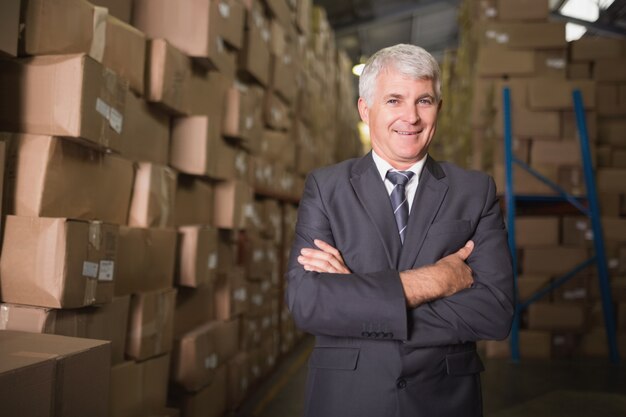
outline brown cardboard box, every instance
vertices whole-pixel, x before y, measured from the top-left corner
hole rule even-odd
[[[226,97],[226,103],[223,117],[221,130],[223,135],[230,137],[239,139],[243,141],[242,145],[248,148],[257,148],[256,143],[258,143],[263,127],[263,123],[261,109],[263,104],[264,92],[261,88],[251,85],[245,85],[235,81],[228,91]]]
[[[176,290],[170,288],[132,295],[129,317],[129,323],[128,340],[126,348],[126,356],[138,360],[143,360],[169,352],[172,348],[173,338],[173,327]]]
[[[186,175],[179,175],[176,196],[175,213],[177,226],[200,224],[211,225],[213,221],[213,204],[214,206],[213,186],[209,183],[200,178]]]
[[[284,27],[288,27],[294,24],[293,23],[292,14],[287,4],[286,0],[267,0],[266,3],[271,15]]]
[[[6,131],[61,136],[75,138],[95,147],[120,151],[124,120],[127,84],[119,79],[117,75],[86,55],[58,55],[37,57],[8,61],[0,61],[0,90],[4,91],[0,98],[0,129]]]
[[[520,194],[530,194],[553,195],[557,193],[522,168],[516,167],[513,172],[513,185],[515,193]],[[505,172],[503,164],[494,164],[494,178],[496,182],[496,186],[499,193],[504,193],[506,188],[505,183]],[[558,180],[558,167],[554,165],[533,166],[533,168],[541,174],[557,184]]]
[[[531,165],[536,164],[548,164],[567,165],[582,166],[580,145],[578,141],[533,141],[531,148],[531,152],[530,157]],[[595,156],[595,152],[592,152],[592,156]]]
[[[556,246],[546,246],[544,247],[525,248],[523,252],[522,269],[525,274],[537,273],[556,274],[566,273],[589,258],[587,248]]]
[[[615,150],[612,155],[611,162],[611,166],[615,168],[617,168],[626,169],[626,150]]]
[[[587,246],[592,242],[593,236],[590,223],[588,218],[583,216],[562,216],[562,244],[570,246]]]
[[[175,222],[175,203],[177,179],[175,171],[168,167],[149,163],[137,163],[136,168],[135,183],[133,189],[128,219],[128,225],[134,227],[149,227],[166,228],[173,227]]]
[[[541,140],[545,139],[550,140],[558,139],[561,134],[561,121],[559,112],[553,111],[532,111],[524,107],[513,105],[511,117],[512,129],[512,134],[517,137],[526,138],[532,138]],[[498,112],[495,117],[494,130],[496,134],[501,137],[504,136],[504,130],[503,113]]]
[[[245,313],[248,307],[248,300],[247,282],[245,276],[245,270],[241,267],[234,266],[228,272],[218,274],[218,278],[215,286],[214,297],[215,317],[220,320],[229,320],[241,314]]]
[[[292,123],[289,114],[289,109],[286,103],[277,95],[270,91],[267,91],[265,95],[264,114],[265,125],[272,129],[286,131],[290,128]]]
[[[241,49],[243,42],[243,37],[245,17],[245,9],[243,3],[239,0],[218,0],[216,5],[219,12],[218,25],[218,32],[227,44],[236,49]]]
[[[588,61],[582,62],[571,62],[567,64],[567,79],[591,79],[592,77],[591,65],[592,63]]]
[[[9,142],[9,153],[7,165],[7,208],[9,213],[24,216],[67,217],[91,220],[95,219],[116,224],[126,224],[133,177],[133,168],[130,162],[114,156],[102,153],[56,137],[20,134],[12,136]]]
[[[583,336],[580,345],[580,352],[583,356],[590,357],[608,357],[609,355],[608,343],[605,329],[602,327],[592,329],[592,330],[584,335]],[[623,357],[626,353],[626,335],[618,334],[617,337],[617,342],[619,355]]]
[[[143,389],[142,398],[142,410],[152,412],[154,416],[163,416],[159,414],[160,410],[166,406],[169,376],[170,358],[169,354],[164,355],[149,359],[138,364],[141,368],[142,377],[142,381],[141,385]]]
[[[227,395],[229,408],[233,409],[240,405],[244,400],[251,386],[251,379],[249,361],[249,355],[245,352],[240,352],[227,364],[228,370]]]
[[[111,303],[96,307],[90,307],[78,309],[68,309],[60,310],[43,307],[37,307],[14,304],[0,304],[0,330],[12,330],[39,333],[45,333],[84,338],[111,341],[111,364],[121,363],[124,359],[124,353],[126,342],[128,315],[130,296],[114,298]]]
[[[176,283],[179,285],[194,288],[211,284],[215,281],[216,277],[218,262],[218,233],[217,229],[207,226],[183,226],[178,229],[180,240]]]
[[[238,180],[230,180],[216,183],[215,186],[214,225],[219,228],[230,229],[244,229],[247,224],[253,198],[253,191],[249,184]]]
[[[190,392],[198,391],[212,383],[216,369],[224,364],[238,352],[239,320],[227,321],[216,320],[205,324],[183,335],[175,343],[172,364],[172,380]]]
[[[261,143],[259,153],[266,160],[284,167],[287,169],[294,169],[295,153],[295,143],[288,133],[265,129],[261,137]]]
[[[515,158],[528,164],[530,161],[530,150],[532,141],[527,139],[521,139],[515,136],[512,140],[512,151]],[[504,164],[505,154],[504,146],[505,148],[504,138],[498,139],[494,145],[493,153],[493,162],[500,164]]]
[[[37,405],[36,408],[51,407],[50,411],[38,415],[49,415],[58,417],[81,416],[108,417],[110,370],[110,346],[109,342],[54,335],[9,331],[0,331],[0,364],[0,370],[15,369],[15,364],[24,365],[33,363],[32,358],[52,358],[54,365],[52,387],[52,401]],[[3,389],[7,384],[12,388],[0,390],[0,395],[3,399],[3,414],[8,412],[7,405],[16,404],[11,401],[4,402],[6,392],[13,395],[15,387],[18,395],[26,387],[32,387],[34,396],[16,398],[25,400],[25,404],[19,404],[19,411],[10,415],[24,415],[23,410],[33,409],[27,404],[35,402],[40,387],[38,383],[24,380],[21,384],[16,383],[15,376],[10,376],[10,382],[4,378]],[[45,372],[41,377],[48,378],[49,373]],[[45,401],[47,396],[38,398]],[[50,381],[41,381],[47,385]]]
[[[524,216],[517,218],[515,227],[516,231],[516,247],[522,247],[559,245],[559,217],[555,216]]]
[[[101,62],[106,40],[106,26],[107,10],[93,5],[83,0],[60,0],[53,3],[43,0],[33,0],[25,3],[23,14],[24,26],[24,32],[21,36],[21,50],[28,55],[41,55],[81,53],[88,53],[95,59]]]
[[[601,217],[602,225],[603,229],[604,239],[610,241],[612,240],[618,242],[626,242],[626,219],[621,218],[605,217]]]
[[[570,43],[570,53],[572,61],[590,60],[591,61],[606,58],[619,58],[622,54],[622,41],[613,38],[603,37],[584,37]]]
[[[590,80],[561,80],[553,78],[535,78],[529,81],[529,105],[531,109],[538,110],[571,110],[573,107],[573,102],[572,93],[575,88],[581,91],[585,108],[589,109],[595,107],[595,83]]]
[[[613,116],[626,114],[626,100],[622,100],[620,96],[620,84],[616,83],[603,82],[597,84],[597,93],[596,97],[597,105],[597,113],[601,116]]]
[[[149,162],[164,165],[168,164],[169,158],[170,124],[170,119],[167,114],[155,106],[149,105],[143,98],[139,97],[132,93],[129,93],[126,98],[126,106],[125,111],[126,115],[123,133],[123,140],[121,154],[124,158],[134,161]]]
[[[117,226],[106,224],[58,218],[36,218],[8,216],[6,220],[3,245],[3,255],[0,260],[1,288],[2,300],[5,302],[57,308],[72,308],[90,305],[96,301],[96,289],[99,281],[113,281],[116,261],[116,247],[118,236]]]
[[[561,112],[561,119],[562,123],[561,130],[561,137],[569,140],[574,139],[578,144],[578,128],[575,115],[573,111]],[[586,111],[586,120],[587,134],[590,142],[596,142],[598,138],[598,120],[597,113],[592,111]]]
[[[132,4],[133,4],[132,0],[95,0],[90,3],[107,8],[110,15],[112,15],[121,20],[129,24],[131,20]]]
[[[18,41],[20,17],[20,6],[21,0],[10,0],[8,1],[3,1],[0,7],[0,55],[6,55],[12,57],[18,56]]]
[[[499,76],[503,75],[516,76],[529,76],[534,74],[535,70],[535,57],[533,51],[514,50],[510,50],[495,46],[482,46],[479,52],[477,64],[477,71],[480,76]]]
[[[141,415],[144,410],[142,408],[142,369],[140,365],[133,361],[127,361],[116,365],[111,368],[110,399],[110,416],[119,417],[128,417]]]
[[[626,81],[626,58],[606,58],[604,59],[599,59],[595,61],[593,71],[595,80],[600,82],[609,81],[607,82]]]
[[[123,226],[119,230],[118,249],[118,255],[115,285],[115,295],[133,294],[167,288],[173,285],[176,252],[177,234],[175,229],[151,228],[138,228]]]
[[[528,328],[532,330],[567,330],[580,331],[584,330],[585,322],[585,314],[584,307],[578,304],[566,303],[555,304],[543,303],[534,303],[528,307]]]
[[[181,390],[173,390],[173,401],[181,410],[183,415],[187,417],[219,417],[223,416],[226,410],[227,392],[227,368],[225,365],[217,368],[214,373],[213,383],[195,393],[188,393]]]
[[[311,20],[311,16],[312,0],[300,0],[297,2],[296,19],[296,25],[300,33],[308,36],[310,32]]]
[[[188,332],[201,325],[214,319],[214,293],[212,285],[207,285],[196,288],[191,288],[179,287],[177,292],[176,309],[174,319],[174,337],[178,338],[183,334]]]
[[[626,169],[610,168],[601,168],[597,170],[597,177],[596,181],[599,192],[616,193],[626,193]]]
[[[503,22],[501,23],[489,22],[476,27],[479,33],[479,42],[489,45],[503,46],[513,49],[538,49],[559,48],[566,47],[565,28],[565,22]]]
[[[238,58],[238,75],[248,79],[252,78],[263,86],[267,86],[269,82],[270,59],[269,46],[270,33],[265,20],[260,13],[248,13],[247,27],[244,33],[244,42]]]
[[[51,406],[54,398],[54,377],[56,361],[55,357],[37,355],[33,356],[27,352],[11,350],[1,346],[0,351],[0,400],[4,413],[11,416],[30,417],[53,417],[53,411]]]
[[[169,113],[176,115],[190,114],[191,110],[192,82],[192,71],[191,60],[182,52],[170,44],[164,39],[153,39],[149,41],[146,76],[145,95],[147,101],[157,103]]]
[[[498,19],[504,21],[511,20],[515,21],[524,20],[547,20],[549,12],[548,0],[498,0],[497,5]]]
[[[546,287],[549,283],[551,279],[551,275],[545,275],[536,274],[532,275],[519,275],[517,281],[517,287],[519,300],[523,302],[532,296],[538,291]]]
[[[111,69],[121,78],[128,81],[129,87],[139,95],[143,95],[144,89],[144,78],[146,55],[147,40],[145,35],[141,32],[128,24],[117,18],[109,15],[106,19],[106,43],[101,63],[106,67]]]
[[[272,89],[287,103],[291,104],[295,103],[296,97],[298,90],[297,70],[296,69],[295,54],[292,53],[293,48],[291,46],[285,54],[278,56],[274,56],[271,58],[270,69],[270,84]]]
[[[603,118],[598,126],[598,133],[600,141],[603,143],[611,145],[615,147],[626,148],[626,135],[623,133],[626,132],[626,120],[622,118]]]
[[[535,50],[535,61],[536,75],[545,77],[549,77],[565,79],[567,72],[567,48],[558,48],[556,49]]]
[[[187,174],[204,175],[217,179],[226,179],[235,177],[235,148],[226,144],[220,136],[220,119],[207,116],[193,116],[181,118],[174,118],[172,126],[172,138],[170,164],[177,169]]]

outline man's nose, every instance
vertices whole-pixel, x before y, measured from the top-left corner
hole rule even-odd
[[[410,124],[417,124],[420,120],[419,110],[417,105],[410,105],[405,108],[404,116],[405,122],[409,123]]]

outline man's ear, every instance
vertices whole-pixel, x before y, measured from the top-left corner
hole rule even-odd
[[[438,105],[438,112],[440,111],[442,107],[443,101],[444,100],[440,99]]]
[[[358,108],[359,114],[361,119],[364,123],[369,125],[369,109],[365,100],[361,97],[359,97],[358,102]]]

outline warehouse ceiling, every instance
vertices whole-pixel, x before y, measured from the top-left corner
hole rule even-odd
[[[440,61],[446,49],[456,48],[458,44],[458,9],[462,0],[315,0],[314,3],[326,9],[329,22],[335,31],[337,46],[345,50],[355,64],[366,59],[374,52],[381,48],[399,43],[410,43],[419,45],[430,51]],[[616,0],[609,5],[610,0],[549,0],[552,20],[563,20],[587,26],[587,34],[593,34],[626,37],[626,0]],[[583,19],[564,16],[561,12],[568,2],[592,3],[600,6],[599,16],[593,23]]]

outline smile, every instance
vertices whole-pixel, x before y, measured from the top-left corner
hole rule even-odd
[[[421,131],[405,131],[395,130],[396,133],[400,135],[415,135],[421,133]]]

